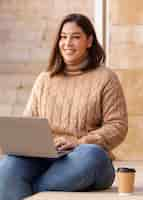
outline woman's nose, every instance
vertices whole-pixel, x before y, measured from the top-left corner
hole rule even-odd
[[[68,47],[69,46],[72,44],[72,41],[70,37],[67,37],[65,43]]]

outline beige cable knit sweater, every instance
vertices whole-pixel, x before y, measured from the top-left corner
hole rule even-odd
[[[66,135],[66,137],[76,138],[78,140],[82,139],[86,143],[94,143],[100,145],[108,151],[112,150],[115,147],[121,143],[124,139],[126,135],[127,131],[127,116],[126,105],[122,89],[119,81],[117,77],[114,72],[109,69],[102,66],[94,70],[87,72],[82,72],[72,73],[67,71],[67,75],[58,75],[51,78],[48,72],[42,72],[38,77],[35,83],[30,96],[28,103],[24,112],[24,116],[34,116],[38,117],[47,118],[55,137]]]

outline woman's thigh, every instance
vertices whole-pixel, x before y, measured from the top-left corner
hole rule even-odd
[[[103,189],[108,187],[112,184],[114,177],[114,170],[111,162],[106,152],[101,148],[97,145],[91,144],[84,144],[80,145],[76,148],[70,153],[66,156],[54,162],[47,171],[40,176],[35,183],[34,186],[35,191],[55,190],[64,191],[81,191],[90,188],[90,186],[95,187],[98,189]]]

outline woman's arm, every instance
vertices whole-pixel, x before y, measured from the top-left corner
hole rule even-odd
[[[101,104],[102,108],[102,125],[99,129],[88,132],[86,136],[83,136],[80,140],[79,138],[79,143],[94,143],[100,145],[107,150],[111,150],[112,149],[121,143],[124,139],[127,133],[128,125],[127,113],[126,104],[122,88],[119,81],[117,77],[114,73],[111,73],[111,75],[109,79],[104,87],[101,96],[102,94],[102,100]]]
[[[23,113],[24,116],[39,116],[39,98],[40,98],[43,86],[44,78],[44,74],[46,73],[42,72],[37,78],[34,84],[29,98],[26,106]]]

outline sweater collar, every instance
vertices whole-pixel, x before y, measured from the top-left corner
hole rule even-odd
[[[77,65],[72,66],[74,65],[67,65],[65,68],[64,73],[67,75],[73,76],[80,75],[84,73],[83,69],[87,66],[88,62],[88,59],[87,58],[79,64]]]

